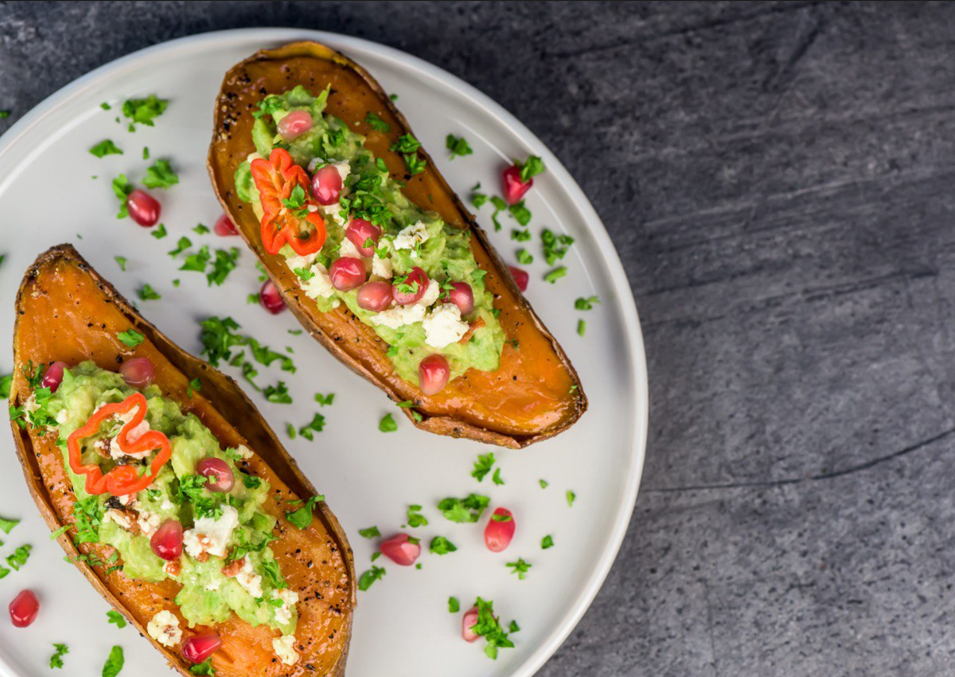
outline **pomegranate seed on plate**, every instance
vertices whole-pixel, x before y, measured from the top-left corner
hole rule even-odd
[[[8,608],[12,623],[16,627],[21,628],[29,626],[34,622],[39,610],[39,602],[35,594],[30,590],[23,590],[13,599]]]
[[[277,288],[271,280],[267,280],[261,287],[259,295],[260,305],[272,314],[277,314],[281,312],[285,309],[286,305]]]
[[[54,361],[47,369],[41,381],[41,386],[50,388],[51,392],[56,392],[63,379],[64,374],[64,370],[67,366],[65,362],[59,361]]]
[[[341,257],[332,263],[329,269],[329,276],[333,287],[340,291],[348,291],[356,288],[364,283],[366,279],[365,263],[359,259],[351,257]]]
[[[198,664],[203,662],[209,658],[215,651],[219,649],[222,643],[221,639],[218,634],[213,632],[205,634],[193,636],[183,642],[182,647],[182,655],[188,661],[194,664]]]
[[[473,627],[477,624],[479,617],[479,609],[475,606],[468,610],[464,615],[462,621],[462,636],[465,641],[470,642],[474,642],[480,636],[473,632]]]
[[[381,228],[363,219],[355,218],[350,221],[346,230],[346,236],[355,246],[360,252],[363,257],[370,258],[374,253],[375,248],[381,235]],[[365,243],[370,239],[374,244],[366,248]]]
[[[529,280],[529,276],[527,272],[514,266],[507,266],[517,286],[521,292],[525,292],[527,289]]]
[[[143,389],[152,383],[155,377],[155,369],[153,364],[148,358],[142,357],[138,357],[125,361],[119,370],[127,384],[133,387]]]
[[[394,300],[400,305],[409,305],[417,302],[424,294],[429,284],[429,279],[424,270],[419,267],[414,267],[403,282],[396,282],[394,285]],[[405,291],[399,290],[399,286],[405,288]]]
[[[131,218],[138,224],[144,227],[152,227],[158,222],[161,210],[161,205],[157,200],[144,191],[139,189],[135,189],[128,195],[126,203]]]
[[[201,475],[207,478],[205,488],[212,492],[223,493],[230,491],[234,485],[235,480],[233,471],[230,467],[224,460],[214,457],[208,457],[200,460],[196,466],[196,472]]]
[[[297,110],[289,113],[280,120],[277,124],[277,129],[280,136],[287,141],[292,140],[311,130],[314,124],[311,114],[307,111],[303,110]]]
[[[214,226],[214,232],[220,236],[233,236],[238,235],[237,228],[231,220],[226,214],[222,214],[216,222]]]
[[[501,552],[508,547],[515,533],[516,525],[512,514],[507,508],[496,508],[493,513],[485,529],[484,537],[487,548],[493,552]]]
[[[385,311],[391,304],[393,299],[393,289],[390,283],[383,281],[371,281],[364,284],[359,290],[357,294],[357,302],[358,306],[366,310],[377,312]]]
[[[521,170],[514,164],[503,171],[502,178],[502,185],[505,201],[511,204],[517,204],[521,199],[533,185],[533,179],[529,178],[526,182],[522,181],[520,176]]]
[[[176,560],[182,555],[183,549],[183,529],[182,525],[178,520],[172,519],[168,519],[160,525],[160,526],[152,535],[150,541],[151,548],[156,555],[162,559],[168,561]]]
[[[443,389],[449,380],[450,374],[450,368],[447,360],[443,355],[437,354],[433,354],[421,360],[418,370],[419,380],[419,386],[422,392],[426,395],[434,395]]]
[[[397,564],[403,566],[410,566],[417,560],[421,552],[421,548],[420,543],[411,541],[411,537],[407,534],[402,533],[382,542],[380,549],[383,554]]]
[[[334,204],[338,202],[343,188],[343,184],[341,176],[336,167],[330,165],[326,165],[316,171],[312,179],[311,187],[313,196],[318,203],[325,206]]]

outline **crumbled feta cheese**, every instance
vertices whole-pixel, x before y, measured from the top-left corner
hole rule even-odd
[[[238,445],[235,450],[236,450],[238,456],[243,459],[249,459],[253,456],[253,452],[245,445]]]
[[[274,616],[276,622],[280,625],[287,625],[291,620],[291,607],[299,601],[299,594],[286,588],[285,588],[273,591],[273,599],[277,599],[282,601],[282,606],[276,608]]]
[[[393,268],[390,259],[386,258],[380,258],[376,252],[372,262],[372,274],[385,279],[389,279],[393,277]]]
[[[280,638],[274,638],[272,641],[273,649],[283,664],[288,665],[293,665],[297,663],[300,657],[293,647],[295,640],[294,635],[286,635]]]
[[[146,511],[141,511],[137,519],[137,523],[143,534],[150,535],[157,530],[161,522],[161,517],[157,514]]]
[[[119,444],[119,436],[112,440],[110,447],[110,456],[115,460],[119,460],[124,457],[129,457],[139,459],[145,458],[152,450],[148,450],[139,452],[130,452]],[[151,429],[148,421],[144,420],[129,430],[126,435],[126,442],[133,444]]]
[[[441,292],[440,284],[434,280],[429,280],[429,284],[421,298],[416,303],[427,308],[434,304],[437,300]]]
[[[342,207],[338,202],[328,205],[318,205],[318,209],[325,217],[329,218],[339,226],[342,228],[348,227],[342,214]]]
[[[242,588],[248,592],[253,598],[259,598],[263,596],[262,583],[262,576],[255,574],[250,559],[246,556],[242,567],[236,575],[236,580]]]
[[[426,343],[432,347],[440,349],[448,345],[455,343],[461,339],[469,329],[469,324],[461,319],[460,309],[454,303],[447,303],[434,308],[424,320],[423,325],[426,335]]]
[[[221,584],[221,578],[216,577],[204,586],[206,590],[212,592],[216,591],[220,588]]]
[[[294,256],[286,259],[286,263],[290,270],[294,270],[298,268],[309,269],[317,257],[318,253],[314,253],[303,256]]]
[[[375,314],[370,317],[372,324],[385,326],[396,330],[402,326],[415,323],[423,320],[426,314],[426,307],[417,303],[409,306],[397,306],[388,310]]]
[[[122,511],[115,509],[107,510],[103,518],[104,523],[111,521],[128,531],[132,529],[132,519]]]
[[[69,413],[67,409],[61,409],[56,416],[56,420],[58,424],[62,425],[66,423],[69,417]]]
[[[393,244],[396,249],[400,249],[411,250],[413,259],[417,254],[415,250],[418,245],[422,244],[429,239],[429,235],[423,222],[419,221],[418,222],[401,230],[394,239]]]
[[[163,510],[171,510],[175,509],[175,504],[171,502],[168,498],[164,498],[164,499],[160,507]]]
[[[24,403],[22,408],[27,412],[32,413],[36,411],[39,406],[36,401],[35,393],[30,395]]]
[[[182,637],[182,631],[180,627],[178,618],[168,610],[162,610],[153,616],[146,627],[149,635],[163,646],[172,647],[178,644]]]
[[[320,297],[326,298],[332,296],[335,291],[330,279],[327,269],[321,263],[316,263],[312,266],[311,271],[314,275],[307,281],[299,279],[299,283],[304,290],[307,296],[314,299]]]
[[[138,504],[133,494],[127,494],[125,495],[116,497],[120,504],[124,506],[130,506],[130,504],[133,504],[134,509]]]
[[[351,240],[347,237],[342,239],[339,250],[340,256],[361,259],[363,258],[361,253]]]
[[[184,535],[184,546],[187,554],[194,558],[198,558],[204,553],[219,557],[225,557],[233,532],[238,525],[238,512],[234,507],[223,504],[221,516],[217,521],[210,517],[201,517],[195,520],[194,528],[186,531]]]

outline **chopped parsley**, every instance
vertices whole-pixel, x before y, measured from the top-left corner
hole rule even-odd
[[[545,550],[550,548],[554,546],[553,539],[551,535],[546,535],[542,540],[541,547]]]
[[[524,230],[519,230],[515,229],[511,231],[511,239],[513,240],[522,242],[531,240],[532,238],[530,231]]]
[[[446,138],[446,147],[449,151],[452,160],[457,156],[462,156],[471,155],[473,152],[467,140],[462,137],[458,137],[452,134],[448,134]]]
[[[386,570],[384,568],[373,565],[371,569],[361,574],[359,581],[359,589],[362,591],[366,591],[370,588],[372,584],[379,580],[386,574]]]
[[[211,664],[211,658],[204,660],[204,662],[190,666],[189,671],[198,677],[215,677],[215,671]]]
[[[134,190],[134,186],[128,181],[125,175],[121,174],[111,182],[112,190],[121,203],[117,215],[118,220],[129,216],[127,203],[127,199],[130,193]]]
[[[586,328],[586,321],[580,318],[577,325],[577,331],[578,335],[582,337],[585,336]]]
[[[358,530],[359,535],[365,538],[371,539],[380,537],[381,535],[380,531],[377,526],[374,526]]]
[[[116,256],[114,259],[120,268],[122,272],[126,272],[127,259],[126,257]]]
[[[292,404],[293,400],[289,393],[286,385],[284,381],[279,381],[276,386],[267,386],[263,391],[263,393],[269,402],[283,404]]]
[[[568,490],[566,493],[566,499],[569,507],[572,507],[576,499],[576,494],[572,491]]]
[[[595,304],[600,304],[599,296],[591,296],[587,298],[582,297],[576,298],[574,305],[575,309],[584,311],[591,310]]]
[[[495,485],[504,485],[505,483],[501,476],[501,472],[500,468],[496,468],[492,477],[492,480]]]
[[[495,456],[493,452],[487,454],[479,455],[477,460],[475,462],[471,475],[480,482],[483,481],[484,477],[492,470],[495,462]]]
[[[26,563],[29,558],[32,546],[27,544],[20,546],[11,554],[6,557],[7,564],[15,571],[19,571]]]
[[[437,506],[447,520],[458,523],[476,523],[485,509],[489,506],[490,500],[487,496],[471,493],[465,499],[452,497],[446,498],[439,502]]]
[[[187,386],[187,397],[192,398],[194,392],[201,392],[201,381],[199,377],[195,377],[197,378],[192,379]]]
[[[315,401],[322,406],[328,406],[332,405],[335,397],[335,393],[330,393],[326,395],[317,392],[314,396]]]
[[[168,252],[169,255],[174,258],[192,246],[192,242],[188,238],[183,236],[178,240],[177,245],[175,249]]]
[[[292,505],[299,504],[303,504],[296,511],[286,512],[286,520],[291,524],[301,530],[305,529],[311,524],[313,515],[313,507],[320,501],[324,501],[324,495],[315,495],[304,501],[304,505],[301,500],[292,502]]]
[[[474,192],[471,196],[471,201],[473,206],[478,209],[486,203],[488,199],[488,195],[478,192]]]
[[[196,233],[200,235],[208,234],[211,231],[208,227],[201,223],[200,223],[191,230]]]
[[[144,340],[144,335],[134,329],[130,329],[128,330],[117,334],[117,338],[128,347],[134,348],[141,344]]]
[[[112,140],[107,139],[90,148],[89,152],[97,158],[102,158],[108,155],[122,155],[123,151],[119,148],[116,145]]]
[[[66,644],[58,643],[53,643],[55,652],[51,657],[49,663],[51,669],[63,668],[64,664],[62,658],[69,653],[69,649]]]
[[[379,431],[384,432],[392,432],[397,431],[398,427],[397,424],[393,418],[392,414],[388,413],[380,420],[378,427]]]
[[[390,132],[391,128],[389,124],[382,120],[379,116],[372,112],[369,112],[366,116],[365,120],[373,130],[385,133]]]
[[[215,285],[221,286],[231,272],[236,268],[239,255],[239,249],[234,247],[229,250],[217,249],[215,258],[212,264],[212,269],[206,275],[209,286]]]
[[[189,255],[179,270],[183,271],[204,272],[207,264],[211,258],[210,251],[208,246],[203,246],[198,252]],[[180,243],[183,242],[181,238]]]
[[[494,613],[492,601],[486,601],[478,597],[475,604],[478,610],[478,620],[470,630],[476,634],[486,639],[485,654],[490,658],[496,660],[500,648],[514,648],[514,643],[509,639],[508,634],[501,625]]]
[[[87,498],[77,501],[73,505],[74,524],[77,532],[73,542],[77,545],[86,542],[98,542],[98,528],[103,518],[103,510],[98,501],[98,496],[91,496]]]
[[[567,275],[567,267],[561,266],[550,271],[544,276],[544,280],[549,283],[553,284],[559,279]]]
[[[448,598],[448,607],[449,613],[458,613],[460,610],[460,603],[457,598],[452,596]]]
[[[542,173],[545,171],[545,167],[541,158],[537,156],[529,156],[524,163],[514,163],[520,170],[520,178],[522,183],[525,183],[533,177]]]
[[[566,254],[569,247],[575,242],[574,238],[566,234],[556,235],[549,229],[544,229],[541,234],[542,247],[545,259],[550,266],[555,265],[557,261],[563,258]]]
[[[142,155],[142,160],[146,160],[150,159],[150,153],[149,148],[144,146],[143,148]]]
[[[534,257],[525,249],[521,249],[517,251],[516,257],[519,264],[525,265],[533,264]]]
[[[134,125],[137,124],[153,127],[155,118],[159,117],[166,109],[168,105],[168,100],[164,99],[160,99],[153,94],[143,99],[132,99],[125,101],[122,107],[122,113],[126,118],[130,120],[129,130],[134,132]]]
[[[0,375],[0,397],[5,398],[9,398],[12,381],[12,375]]]
[[[426,160],[418,156],[417,152],[422,146],[412,134],[404,134],[389,148],[394,152],[402,153],[409,174],[413,176],[424,171],[426,164]]]
[[[323,415],[319,413],[315,413],[311,422],[298,429],[298,434],[309,441],[314,441],[314,433],[323,431],[325,423],[325,419]]]
[[[10,117],[11,113],[11,111],[7,110],[0,110],[0,119],[5,119]]]
[[[512,569],[511,573],[518,575],[519,580],[524,580],[532,565],[521,558],[519,558],[516,562],[506,563],[507,567]]]
[[[438,536],[433,538],[430,544],[430,552],[437,555],[444,555],[456,551],[457,547],[445,537],[441,536]]]
[[[164,225],[165,224],[160,223],[157,229],[151,232],[151,236],[158,240],[167,237],[168,233]]]
[[[543,479],[540,479],[539,482],[541,489],[545,489],[549,486],[549,482]]]
[[[123,668],[125,663],[123,650],[121,646],[113,646],[102,670],[102,677],[117,677]]]
[[[116,625],[120,629],[124,628],[127,624],[126,620],[122,614],[115,610],[109,610],[107,613],[108,623]]]
[[[12,530],[15,527],[19,524],[20,520],[16,519],[9,519],[0,517],[0,528],[5,534],[9,534]]]
[[[428,519],[421,514],[422,506],[417,504],[408,505],[407,516],[407,525],[412,528],[416,528],[429,525]]]
[[[158,300],[163,297],[148,284],[143,284],[136,292],[139,299],[144,301],[149,300]]]

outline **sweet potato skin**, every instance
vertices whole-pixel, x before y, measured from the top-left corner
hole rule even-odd
[[[558,434],[577,421],[588,405],[577,375],[564,352],[522,296],[485,235],[423,151],[428,164],[424,172],[412,177],[407,174],[402,157],[389,149],[399,135],[411,133],[408,124],[376,81],[361,67],[334,50],[315,42],[299,42],[259,52],[227,72],[216,104],[214,134],[209,154],[209,172],[218,198],[304,327],[337,358],[386,392],[396,402],[412,400],[423,419],[418,421],[407,408],[404,412],[419,429],[518,449]],[[258,221],[249,205],[239,201],[232,186],[235,169],[254,149],[251,139],[252,111],[264,94],[283,91],[300,84],[316,92],[331,84],[327,110],[367,138],[366,147],[384,160],[393,176],[406,183],[405,194],[415,203],[437,212],[448,224],[472,230],[472,250],[479,265],[488,272],[485,281],[501,312],[500,319],[510,342],[504,345],[500,368],[494,372],[469,371],[435,396],[426,396],[416,387],[397,376],[385,352],[387,347],[375,333],[343,308],[323,314],[299,288],[296,281],[279,256],[268,254],[262,247]],[[372,111],[392,127],[387,134],[371,129],[365,119]]]
[[[324,502],[317,504],[311,527],[301,532],[283,520],[287,501],[317,493],[288,455],[262,417],[234,381],[178,348],[140,315],[67,244],[42,253],[26,275],[17,297],[14,342],[14,375],[9,404],[21,407],[30,389],[22,370],[25,365],[62,360],[71,365],[90,358],[105,369],[115,370],[130,357],[148,357],[156,367],[156,382],[165,394],[199,417],[225,447],[244,443],[257,453],[248,463],[250,471],[271,481],[273,490],[263,509],[279,518],[272,547],[292,589],[300,593],[297,647],[302,659],[293,667],[275,660],[270,639],[279,634],[265,626],[254,628],[236,618],[213,627],[223,639],[223,646],[212,658],[218,677],[325,675],[343,677],[350,638],[356,590],[352,553],[343,529]],[[72,524],[72,503],[76,500],[54,437],[25,430],[11,422],[19,460],[32,496],[51,530]],[[169,580],[156,584],[129,580],[120,572],[106,573],[108,566],[76,562],[91,584],[153,643],[180,674],[190,677],[189,666],[175,651],[157,644],[145,629],[155,612],[165,608],[178,614],[173,600],[180,586]],[[57,539],[72,559],[84,555],[105,560],[113,549],[101,544],[73,544],[71,529]],[[133,327],[147,338],[133,350],[119,341],[115,334]],[[189,398],[186,388],[193,378],[201,378],[202,391]],[[211,629],[203,625],[191,630],[179,615],[185,638]]]

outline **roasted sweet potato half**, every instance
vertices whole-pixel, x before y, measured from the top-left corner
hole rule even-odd
[[[71,365],[90,360],[111,372],[133,357],[147,357],[155,367],[155,382],[164,397],[177,402],[184,412],[194,413],[224,448],[244,445],[256,452],[247,462],[251,472],[272,484],[261,510],[278,519],[270,546],[291,588],[300,594],[295,648],[301,659],[291,668],[277,659],[270,643],[276,632],[265,625],[254,627],[234,616],[214,626],[190,628],[183,622],[183,639],[215,630],[222,639],[222,647],[211,656],[217,677],[343,675],[351,633],[355,593],[355,576],[351,550],[342,528],[323,501],[315,505],[310,527],[300,530],[289,525],[283,514],[289,501],[313,496],[316,492],[248,398],[231,379],[181,350],[135,310],[69,246],[64,244],[42,254],[26,274],[17,296],[14,344],[15,375],[11,390],[11,406],[22,407],[30,394],[29,367],[59,360]],[[192,675],[177,647],[165,648],[148,635],[146,625],[162,609],[179,612],[172,601],[181,586],[169,578],[156,584],[128,578],[116,567],[112,547],[101,543],[74,544],[75,529],[73,507],[76,498],[55,433],[41,434],[31,427],[22,428],[14,421],[12,428],[20,463],[33,498],[50,528],[71,527],[57,539],[94,587],[151,641],[182,675]],[[132,349],[118,339],[118,334],[132,329],[145,336],[143,342]],[[188,392],[192,380],[200,378],[201,392]]]
[[[413,401],[415,407],[404,411],[420,429],[518,449],[560,433],[577,421],[588,405],[576,373],[555,338],[549,333],[515,285],[506,267],[490,246],[485,235],[423,151],[418,152],[427,162],[425,170],[411,177],[400,154],[389,149],[403,135],[412,133],[406,121],[376,81],[361,67],[338,52],[315,42],[296,42],[273,50],[263,50],[232,68],[226,75],[215,106],[214,135],[209,154],[209,173],[218,198],[302,325],[337,358],[386,392],[396,402]],[[405,183],[403,194],[422,209],[435,211],[447,224],[473,232],[469,243],[478,266],[487,273],[484,284],[492,294],[506,338],[497,371],[470,369],[435,395],[425,396],[416,385],[399,377],[387,355],[388,347],[371,328],[360,321],[343,306],[325,313],[302,290],[281,256],[269,254],[262,242],[259,217],[238,196],[233,183],[236,170],[256,149],[252,139],[253,115],[265,94],[280,94],[298,85],[316,93],[331,87],[325,111],[366,137],[365,148],[383,160],[392,177]],[[388,124],[389,131],[369,126],[369,113]]]

